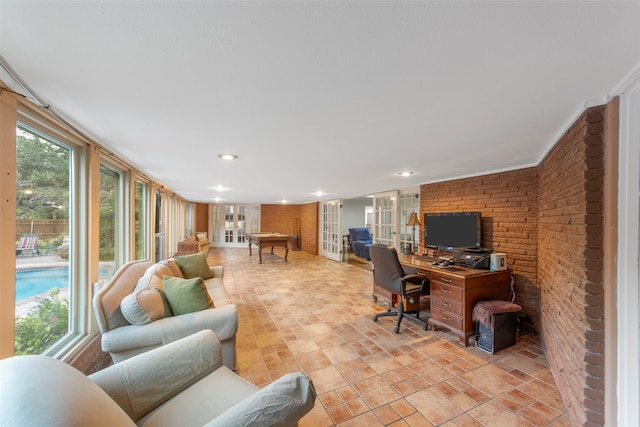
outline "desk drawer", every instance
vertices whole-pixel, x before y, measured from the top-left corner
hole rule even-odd
[[[431,307],[431,318],[438,321],[443,324],[448,326],[455,330],[462,330],[462,318],[451,313],[447,311],[441,309],[437,307]]]
[[[406,275],[407,274],[412,274],[420,276],[424,278],[429,279],[431,274],[427,271],[415,268],[404,266],[403,265],[403,269]]]
[[[432,294],[431,307],[434,308],[438,308],[451,313],[461,315],[463,312],[463,305],[461,299],[448,298],[439,292]]]
[[[462,296],[463,292],[462,288],[439,282],[431,280],[430,285],[431,295],[436,294],[446,298],[452,299],[458,301],[462,301]]]
[[[461,288],[465,286],[464,285],[465,279],[461,277],[450,276],[437,272],[431,274],[431,281],[439,282],[445,284]]]

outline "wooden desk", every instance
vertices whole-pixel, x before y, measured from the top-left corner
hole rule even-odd
[[[435,327],[440,326],[445,327],[458,336],[461,344],[468,346],[470,337],[475,334],[474,323],[472,319],[473,308],[477,302],[489,300],[505,300],[510,289],[511,275],[511,270],[498,271],[480,270],[457,266],[446,268],[434,266],[427,262],[416,259],[413,255],[404,255],[398,254],[399,259],[404,269],[406,274],[416,274],[428,278],[430,282],[431,312],[429,323]],[[374,299],[378,294],[394,302],[396,298],[381,288],[374,285]]]
[[[260,264],[262,263],[262,251],[263,247],[271,246],[271,254],[273,254],[273,246],[281,246],[285,248],[285,252],[284,261],[287,262],[288,250],[288,244],[290,237],[290,235],[279,233],[248,233],[246,236],[248,242],[250,257],[252,254],[251,247],[252,243],[259,247],[258,249]]]

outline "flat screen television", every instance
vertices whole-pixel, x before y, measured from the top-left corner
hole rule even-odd
[[[427,247],[444,251],[452,252],[454,247],[472,247],[481,246],[481,216],[479,212],[457,212],[453,213],[426,213],[424,216],[424,242]]]

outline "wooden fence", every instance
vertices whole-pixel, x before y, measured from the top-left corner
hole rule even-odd
[[[45,241],[57,239],[61,239],[69,235],[69,220],[16,220],[16,241],[19,241],[21,236],[25,234],[34,234],[38,235],[40,241]]]

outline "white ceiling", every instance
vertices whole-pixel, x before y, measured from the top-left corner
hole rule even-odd
[[[263,1],[259,2],[0,1],[0,52],[3,58],[49,107],[89,136],[189,201],[212,202],[217,197],[228,203],[277,203],[284,199],[293,203],[354,197],[427,183],[536,165],[586,105],[602,104],[618,92],[640,64],[640,2],[416,2]],[[240,157],[232,162],[223,162],[217,155],[228,151]],[[22,90],[3,70],[1,77],[8,86]],[[403,179],[396,173],[407,169],[416,173]],[[220,193],[212,188],[220,184],[229,189]]]

